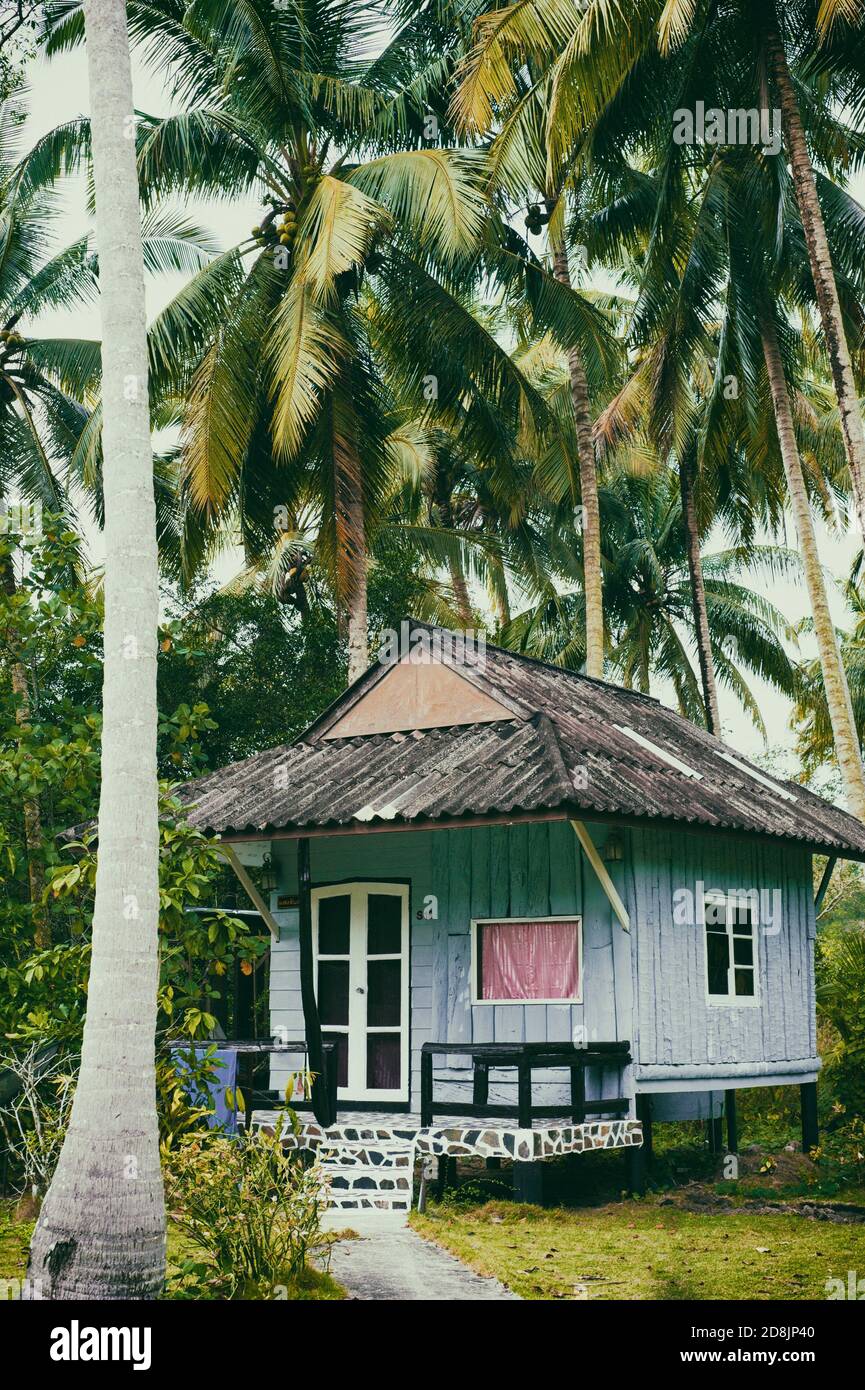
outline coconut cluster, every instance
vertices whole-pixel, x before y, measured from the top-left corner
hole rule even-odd
[[[278,598],[283,603],[300,607],[303,600],[303,586],[308,581],[310,573],[311,556],[305,552],[301,552],[285,573],[281,576],[278,587]]]
[[[532,235],[538,235],[541,231],[543,226],[549,222],[549,216],[541,210],[540,205],[534,204],[528,208],[525,223],[527,231]]]
[[[281,246],[290,248],[296,239],[297,229],[297,212],[293,201],[283,205],[275,205],[259,225],[252,228],[253,240],[261,247],[272,247]]]
[[[296,242],[301,205],[308,201],[309,192],[319,174],[318,167],[310,163],[305,163],[297,168],[297,177],[302,186],[300,200],[291,199],[283,203],[272,200],[271,208],[260,224],[252,228],[252,236],[256,244],[261,247],[282,247],[290,252]]]

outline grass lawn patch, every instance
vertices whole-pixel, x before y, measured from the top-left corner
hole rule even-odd
[[[15,1202],[1,1201],[0,1206],[0,1280],[23,1280],[25,1276],[29,1245],[33,1227],[33,1222],[22,1223],[13,1219]]]
[[[785,1215],[758,1215],[736,1212],[708,1213],[683,1211],[649,1201],[623,1202],[587,1209],[546,1209],[507,1202],[490,1202],[480,1207],[432,1206],[424,1217],[414,1213],[410,1223],[419,1233],[451,1251],[479,1273],[495,1276],[525,1299],[790,1300],[824,1300],[829,1276],[846,1278],[848,1269],[865,1269],[865,1224],[838,1224]]]

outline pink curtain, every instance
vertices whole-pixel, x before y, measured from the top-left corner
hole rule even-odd
[[[579,997],[578,923],[574,921],[559,922],[493,923],[479,926],[481,958],[481,999],[550,999]]]

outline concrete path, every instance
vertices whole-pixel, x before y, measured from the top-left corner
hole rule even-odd
[[[405,1225],[404,1218],[377,1215],[365,1222],[357,1214],[341,1212],[342,1225],[357,1231],[359,1238],[340,1241],[333,1245],[329,1269],[334,1278],[346,1288],[351,1299],[371,1301],[429,1300],[437,1301],[513,1300],[519,1298],[496,1280],[478,1275],[448,1253],[426,1241]]]

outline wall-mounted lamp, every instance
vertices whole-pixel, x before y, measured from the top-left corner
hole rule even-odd
[[[262,870],[259,881],[259,888],[262,893],[270,893],[275,891],[278,885],[277,873],[272,860],[269,856],[265,861]]]
[[[617,862],[623,860],[623,844],[621,836],[616,832],[612,832],[608,837],[603,850],[603,858],[605,862]]]

